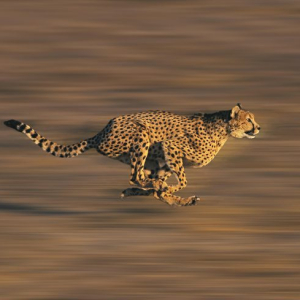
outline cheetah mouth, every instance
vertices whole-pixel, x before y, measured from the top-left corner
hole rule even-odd
[[[250,139],[256,138],[255,137],[255,136],[253,132],[251,131],[247,131],[249,132],[245,132],[246,137]]]

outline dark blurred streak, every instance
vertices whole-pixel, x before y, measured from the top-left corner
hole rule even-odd
[[[143,208],[118,208],[120,209],[116,209],[116,212],[128,214],[136,214],[141,215],[139,214],[146,215],[151,215],[164,214],[166,213],[162,210],[158,208],[157,209]]]
[[[19,213],[27,215],[27,214],[32,215],[42,215],[49,216],[53,215],[55,216],[78,215],[82,215],[91,214],[93,213],[85,212],[66,211],[49,209],[42,207],[32,205],[18,204],[14,204],[6,202],[1,201],[0,204],[0,213],[2,212]]]

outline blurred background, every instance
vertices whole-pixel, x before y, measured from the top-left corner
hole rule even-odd
[[[213,162],[203,169],[187,169],[188,187],[178,194],[184,196],[199,195],[203,200],[198,206],[174,209],[150,197],[119,199],[120,192],[129,185],[129,167],[102,156],[92,150],[75,159],[59,159],[46,154],[24,136],[2,125],[0,132],[0,299],[188,299],[276,299],[300,299],[299,144],[300,113],[299,92],[299,2],[292,0],[256,1],[130,1],[55,0],[49,1],[22,1],[1,1],[0,18],[0,78],[1,122],[13,118],[30,124],[40,133],[53,141],[68,144],[93,136],[114,116],[151,109],[167,110],[181,114],[229,110],[238,102],[253,113],[263,130],[255,140],[229,140]]]

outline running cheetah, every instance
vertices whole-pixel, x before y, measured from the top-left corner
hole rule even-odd
[[[5,125],[25,134],[31,140],[45,151],[55,156],[65,158],[74,157],[92,148],[96,149],[99,153],[131,166],[130,184],[139,186],[124,190],[120,196],[125,197],[136,195],[151,195],[170,205],[184,206],[193,205],[200,199],[196,196],[185,198],[174,195],[174,193],[187,186],[187,181],[184,168],[189,166],[196,167],[202,167],[211,162],[230,136],[237,138],[246,137],[252,139],[259,133],[260,127],[254,119],[254,115],[248,111],[242,109],[239,103],[230,110],[220,111],[212,114],[200,113],[189,116],[179,115],[163,111],[150,111],[120,116],[109,121],[105,128],[93,137],[72,145],[65,146],[50,141],[39,134],[27,124],[14,120],[4,121]],[[177,185],[169,186],[166,181],[173,173],[179,181]]]

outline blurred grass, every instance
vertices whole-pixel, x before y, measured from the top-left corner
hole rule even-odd
[[[0,79],[1,121],[12,118],[25,121],[48,138],[61,143],[73,143],[97,133],[110,118],[127,113],[150,109],[162,109],[184,114],[229,109],[238,102],[253,112],[263,130],[256,140],[230,140],[211,164],[201,170],[187,169],[189,186],[179,194],[186,196],[198,194],[204,201],[197,207],[173,209],[152,198],[135,198],[119,201],[119,193],[128,186],[128,167],[99,155],[92,151],[72,160],[60,160],[44,153],[24,137],[3,126],[0,132],[0,240],[0,299],[231,299],[299,299],[299,258],[299,172],[299,4],[295,1],[73,1],[2,1],[0,13]]]

